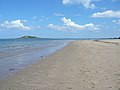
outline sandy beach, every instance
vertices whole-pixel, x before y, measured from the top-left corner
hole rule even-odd
[[[115,39],[117,40],[103,40],[99,41],[89,40],[73,41],[67,46],[53,54],[47,57],[43,57],[42,60],[41,60],[36,63],[29,65],[23,70],[15,74],[10,76],[4,80],[0,80],[0,90],[120,90],[120,40]]]

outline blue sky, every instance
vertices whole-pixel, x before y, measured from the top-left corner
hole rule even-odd
[[[91,38],[112,37],[119,37],[120,35],[120,0],[0,0],[0,38],[13,38],[20,37],[24,35],[31,35],[48,38]]]

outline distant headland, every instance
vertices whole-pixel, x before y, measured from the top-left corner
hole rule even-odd
[[[28,39],[26,38],[38,38],[40,37],[32,36],[23,36],[21,37],[20,38],[20,39],[24,38]]]

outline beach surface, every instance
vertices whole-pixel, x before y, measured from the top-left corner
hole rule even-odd
[[[29,65],[23,70],[12,75],[5,79],[1,80],[0,81],[0,90],[120,90],[120,40],[100,40],[102,41],[96,40],[83,40],[79,41],[74,41],[72,42],[67,46],[53,54],[47,57],[42,57],[42,60],[41,60],[36,63]]]

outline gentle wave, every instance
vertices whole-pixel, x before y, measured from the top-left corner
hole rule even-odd
[[[35,62],[41,58],[41,56],[46,56],[65,46],[68,42],[69,41],[61,40],[42,40],[36,39],[38,40],[32,39],[24,39],[22,40],[17,39],[13,40],[0,40],[0,78],[4,78],[10,74],[11,73],[15,72],[21,68],[23,68],[27,65]]]

